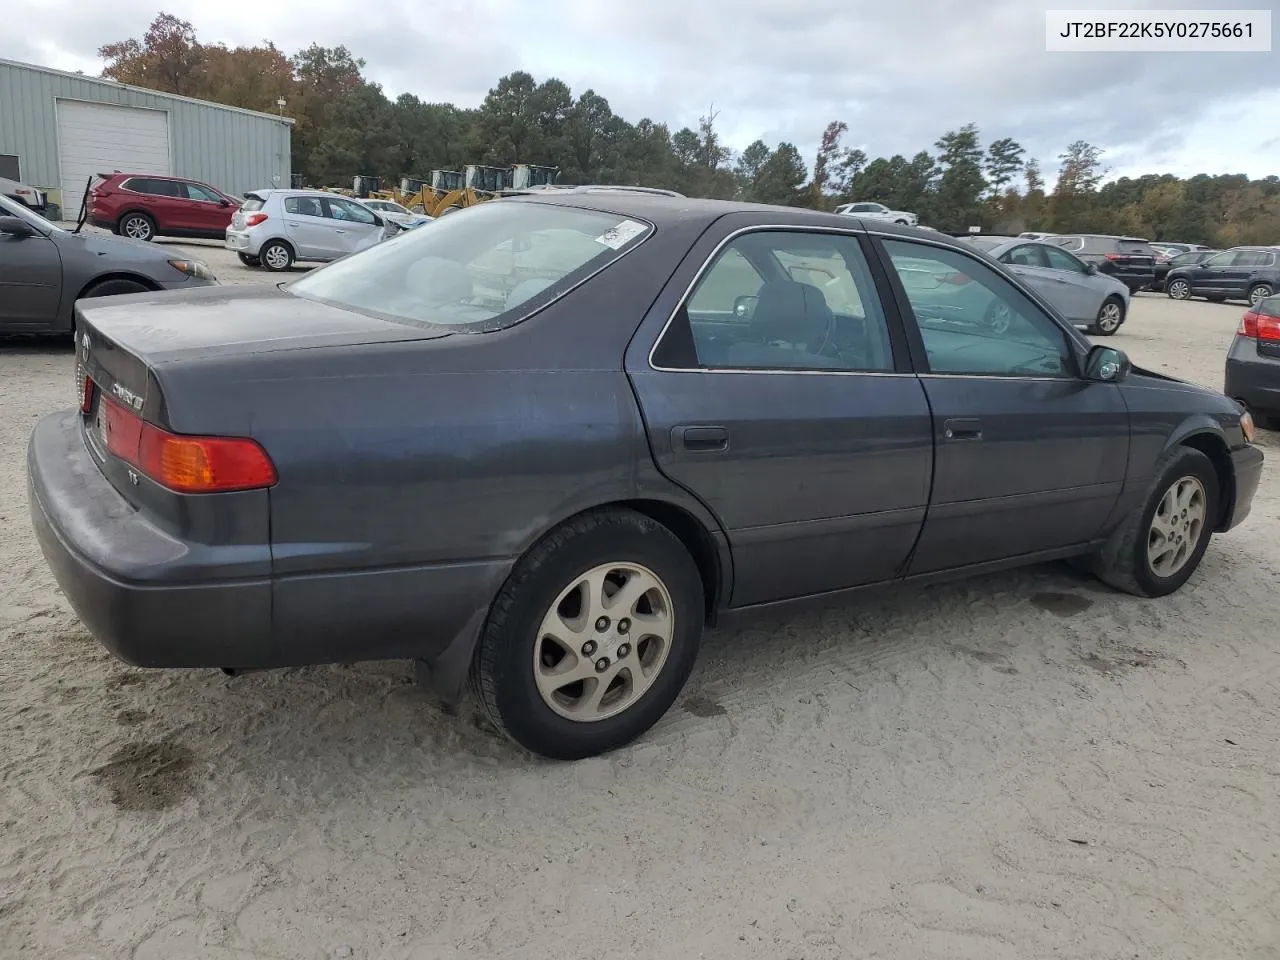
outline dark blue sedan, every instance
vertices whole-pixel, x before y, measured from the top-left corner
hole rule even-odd
[[[1194,573],[1211,539],[1247,516],[1263,464],[1248,414],[1224,395],[1132,366],[1119,349],[1093,345],[1032,289],[980,251],[939,233],[811,211],[587,188],[490,201],[282,284],[120,297],[78,305],[76,408],[40,421],[29,442],[30,511],[47,561],[86,626],[120,658],[140,666],[254,668],[413,657],[444,695],[457,695],[468,676],[494,723],[527,748],[554,758],[580,758],[626,744],[659,720],[686,683],[705,625],[774,605],[903,581],[923,582],[1059,558],[1075,558],[1116,588],[1150,598],[1174,592]]]

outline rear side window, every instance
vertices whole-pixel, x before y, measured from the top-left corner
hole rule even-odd
[[[1084,247],[1084,238],[1067,236],[1068,237],[1060,237],[1050,238],[1052,243],[1069,251],[1080,253]]]
[[[1152,247],[1144,241],[1128,240],[1119,240],[1116,244],[1116,252],[1133,256],[1154,256],[1154,251]]]
[[[411,232],[315,270],[286,285],[289,292],[355,310],[414,323],[452,327],[475,333],[509,327],[551,302],[639,245],[652,233],[652,225],[622,215],[525,200],[505,200],[484,204],[434,222],[431,229]]]
[[[133,178],[124,185],[127,189],[137,192],[157,196],[181,197],[181,185],[178,181],[146,178]]]
[[[1273,266],[1276,261],[1275,255],[1265,251],[1241,251],[1232,265],[1250,267],[1264,267]]]
[[[319,198],[310,196],[293,196],[285,198],[283,205],[285,212],[289,214],[322,218],[325,214]]]

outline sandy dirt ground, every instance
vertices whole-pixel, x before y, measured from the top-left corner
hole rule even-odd
[[[0,344],[0,908],[0,957],[240,960],[275,958],[783,958],[1263,960],[1280,954],[1280,437],[1263,435],[1271,459],[1249,522],[1213,543],[1199,573],[1179,595],[1155,602],[1119,595],[1058,563],[924,590],[869,594],[851,605],[712,634],[682,700],[641,742],[606,758],[560,765],[530,758],[482,727],[470,702],[448,712],[413,685],[407,662],[258,673],[229,680],[217,671],[147,672],[119,664],[88,637],[55,588],[30,531],[24,490],[26,437],[37,418],[73,401],[70,348]],[[1141,296],[1115,343],[1144,365],[1219,387],[1224,350],[1244,308]],[[208,247],[201,250],[228,280],[262,280]]]

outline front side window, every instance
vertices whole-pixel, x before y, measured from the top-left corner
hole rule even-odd
[[[1087,269],[1083,262],[1065,251],[1056,247],[1043,245],[1041,249],[1050,268],[1082,273],[1088,273]]]
[[[447,326],[474,333],[509,327],[551,302],[599,270],[606,268],[645,240],[653,230],[649,224],[617,214],[525,200],[502,200],[477,206],[434,222],[431,229],[405,232],[393,243],[383,243],[305,274],[284,287],[292,293],[368,313],[419,324]]]
[[[331,197],[325,199],[330,215],[333,219],[368,224],[376,224],[376,218],[372,211],[362,205],[343,199]]]
[[[704,271],[654,353],[658,366],[680,369],[858,371],[876,372],[893,370],[893,359],[886,319],[858,240],[849,235],[792,231],[758,231],[739,236],[726,245]]]
[[[1207,268],[1215,268],[1228,267],[1233,265],[1238,255],[1235,251],[1225,251],[1203,261],[1201,266]]]
[[[183,184],[188,199],[204,202],[215,203],[221,202],[221,198],[215,194],[209,189],[200,185],[188,182]]]
[[[955,250],[906,241],[887,240],[883,243],[904,289],[923,341],[931,372],[944,374],[1049,378],[1074,377],[1074,366],[1064,330],[1007,280],[977,260]]]

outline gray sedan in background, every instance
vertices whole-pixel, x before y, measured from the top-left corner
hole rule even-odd
[[[119,237],[68,231],[20,204],[0,196],[0,333],[64,334],[72,332],[74,304],[80,299],[124,294],[183,289],[216,284],[214,275],[203,262],[183,256],[180,251]]]
[[[1131,295],[1128,285],[1098,272],[1097,268],[1057,246],[1033,240],[995,236],[976,236],[964,238],[971,244],[1006,265],[1054,307],[1075,326],[1084,327],[1093,335],[1114,335],[1126,318]]]

